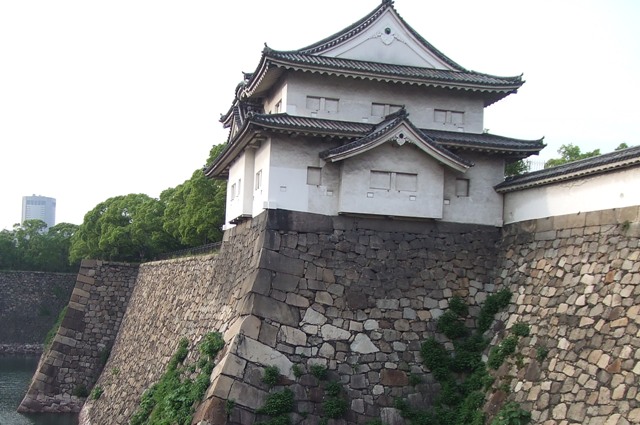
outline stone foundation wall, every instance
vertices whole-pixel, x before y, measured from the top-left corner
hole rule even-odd
[[[89,390],[97,379],[108,356],[125,313],[138,270],[138,266],[121,263],[110,263],[85,259],[81,264],[67,309],[66,314],[51,345],[43,355],[27,393],[19,408],[20,412],[78,412],[82,406],[83,398],[73,395],[82,393],[82,389]]]
[[[213,423],[253,423],[258,419],[255,412],[265,401],[268,389],[261,379],[266,366],[278,366],[288,386],[296,392],[295,415],[300,423],[315,424],[324,416],[319,382],[308,372],[311,365],[320,364],[328,368],[331,377],[343,383],[349,402],[348,424],[388,416],[395,396],[407,396],[416,404],[428,402],[435,388],[430,373],[423,368],[418,354],[420,343],[434,332],[434,319],[446,309],[448,300],[453,294],[464,297],[476,308],[494,289],[490,279],[495,266],[499,228],[428,222],[411,222],[329,217],[284,211],[270,211],[229,231],[219,254],[207,257],[142,264],[134,293],[112,355],[98,384],[105,392],[99,400],[88,402],[82,414],[82,423],[128,423],[144,390],[158,380],[181,338],[186,336],[194,346],[207,331],[223,331],[227,345],[213,373],[206,401],[199,407],[195,420]],[[409,374],[419,375],[423,382],[418,388],[408,385]],[[225,401],[233,398],[236,404],[229,418],[224,410]],[[298,380],[293,375],[294,364],[303,372]]]
[[[493,395],[520,402],[525,409],[532,411],[534,424],[560,424],[607,425],[640,423],[640,395],[638,388],[640,373],[640,214],[636,207],[539,219],[505,226],[496,284],[510,288],[515,295],[510,310],[502,316],[508,330],[515,322],[530,324],[531,336],[522,340],[518,347],[520,361],[513,360],[499,371],[501,375],[515,377],[510,382],[510,393]],[[548,350],[546,359],[539,355]],[[496,337],[495,344],[504,333]]]
[[[76,274],[17,271],[0,271],[0,324],[0,353],[41,352],[43,343],[47,333],[55,323],[57,317],[68,301],[76,278]]]

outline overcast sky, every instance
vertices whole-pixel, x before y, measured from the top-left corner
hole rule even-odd
[[[230,105],[242,71],[253,72],[265,42],[276,50],[298,49],[334,33],[364,16],[379,4],[378,0],[325,0],[318,2],[295,0],[193,1],[133,0],[88,1],[50,0],[0,1],[0,230],[20,221],[22,196],[35,194],[57,198],[57,222],[82,223],[84,214],[109,197],[142,192],[154,197],[189,178],[194,170],[203,166],[211,146],[225,141],[226,133],[217,121]],[[640,36],[640,2],[633,0],[446,0],[396,0],[395,6],[404,19],[437,48],[467,69],[504,76],[524,74],[525,84],[519,92],[485,109],[485,127],[495,134],[528,139],[544,138],[548,146],[540,158],[554,157],[560,144],[574,143],[586,150],[612,151],[619,143],[640,144],[639,116]]]

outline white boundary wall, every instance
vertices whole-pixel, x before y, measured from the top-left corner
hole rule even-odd
[[[538,187],[524,189],[504,194],[504,220],[505,224],[546,217],[640,205],[640,166],[616,171],[554,183]]]

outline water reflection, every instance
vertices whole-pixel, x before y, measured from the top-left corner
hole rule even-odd
[[[18,414],[16,410],[24,395],[27,389],[38,363],[38,357],[28,356],[8,355],[10,356],[0,356],[0,425],[76,425],[78,422],[77,415],[42,414],[28,415]]]

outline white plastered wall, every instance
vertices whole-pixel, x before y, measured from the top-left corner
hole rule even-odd
[[[404,105],[409,113],[411,121],[420,128],[477,133],[483,133],[483,124],[484,104],[481,98],[458,92],[453,92],[423,87],[328,76],[318,80],[315,75],[296,72],[288,73],[286,84],[286,109],[288,113],[303,116],[358,122],[378,123],[382,117],[372,115],[372,103],[388,105]],[[333,99],[339,99],[338,112],[307,110],[307,96],[321,97]],[[464,112],[464,122],[460,124],[435,122],[435,109],[447,111]],[[265,105],[269,105],[284,92],[276,91],[274,96]]]
[[[341,213],[357,213],[426,218],[442,218],[444,166],[414,146],[408,143],[399,146],[393,142],[388,142],[371,150],[354,157],[343,160],[341,180],[340,201],[339,209]],[[417,186],[415,191],[397,190],[394,173],[417,174]],[[391,183],[389,189],[376,188],[372,183],[371,170],[391,173]]]
[[[543,186],[506,193],[504,197],[504,220],[505,224],[539,218],[584,212],[640,205],[640,167],[631,168]]]
[[[469,223],[498,226],[502,226],[503,196],[495,191],[494,186],[504,181],[504,159],[497,157],[477,154],[463,156],[475,164],[464,173],[449,169],[445,170],[444,195],[444,206],[443,221]],[[457,196],[456,191],[456,179],[463,179],[468,180],[468,196]]]

